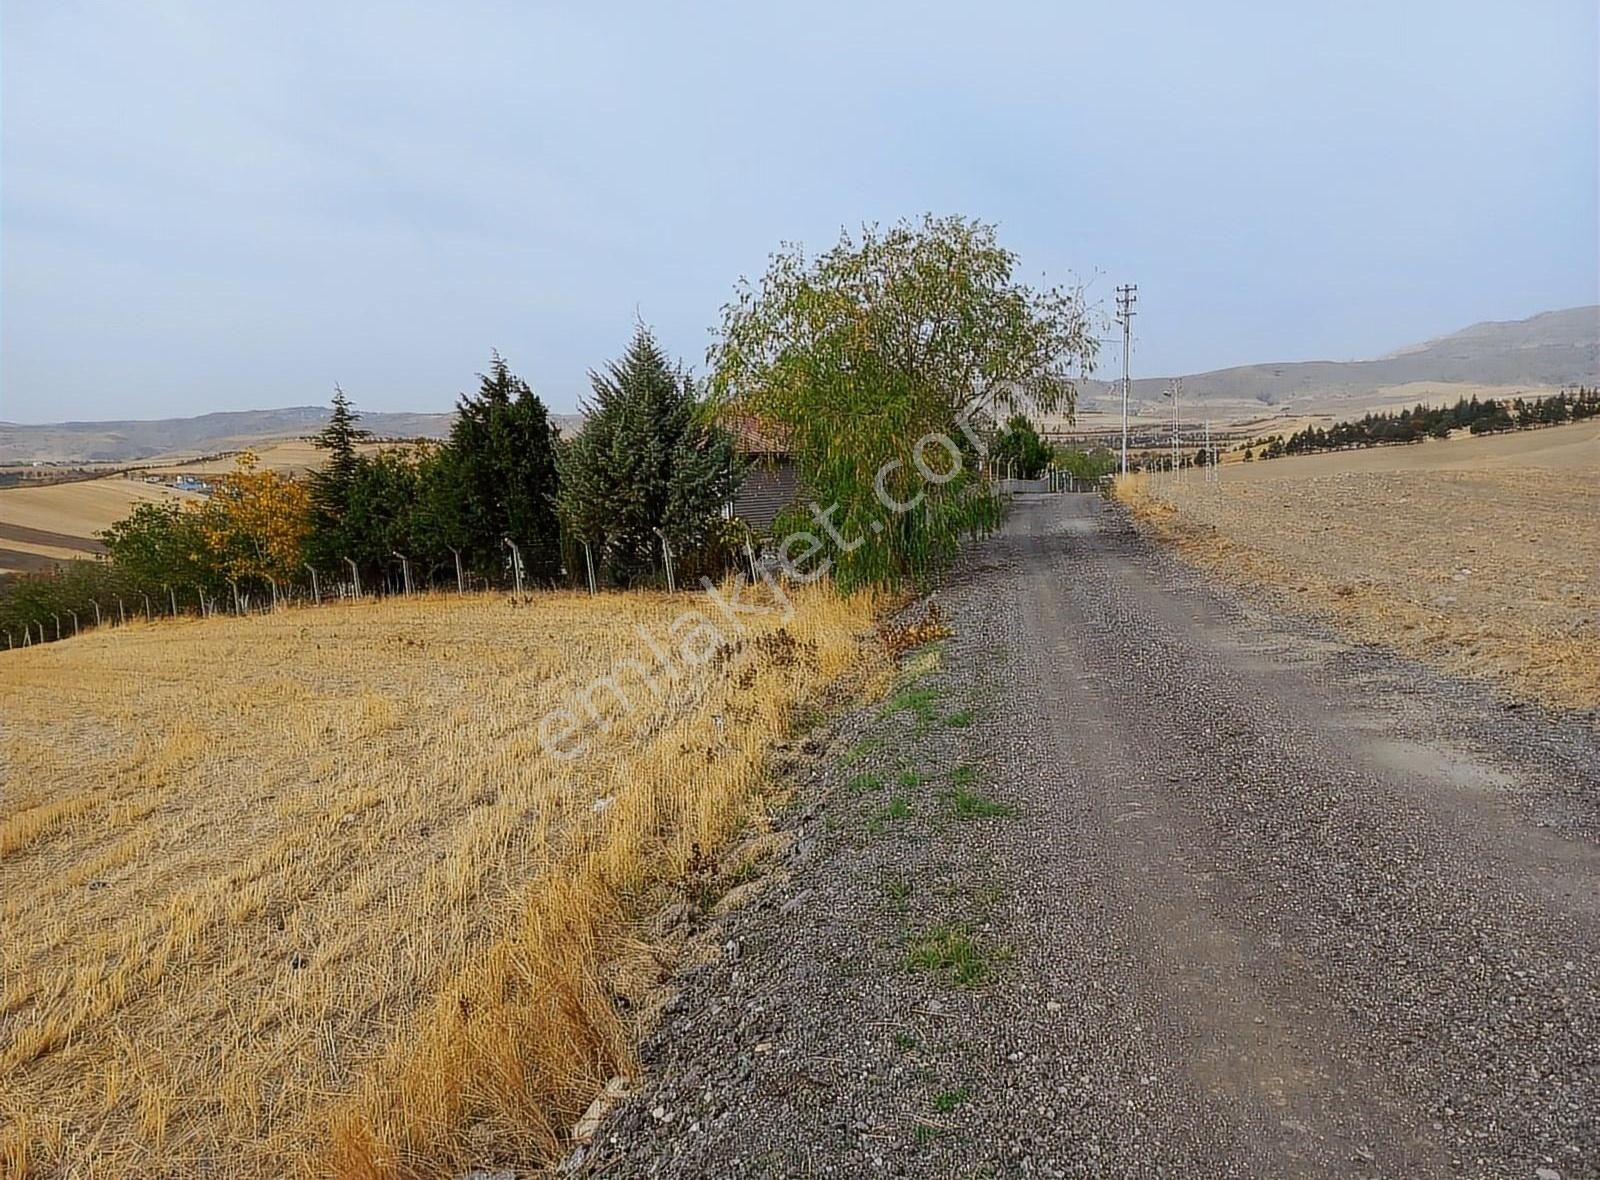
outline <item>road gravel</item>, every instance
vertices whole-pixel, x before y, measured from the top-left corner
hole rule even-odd
[[[663,1176],[1590,1177],[1600,1170],[1600,718],[1548,712],[1337,637],[1210,582],[1140,536],[1120,509],[1088,495],[1017,503],[1003,535],[979,545],[936,598],[954,633],[933,652],[913,655],[892,697],[844,719],[786,821],[795,838],[772,886],[709,929],[721,953],[688,974],[644,1052],[646,1079],[566,1166],[590,1176]]]

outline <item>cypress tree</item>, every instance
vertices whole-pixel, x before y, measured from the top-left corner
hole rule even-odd
[[[559,526],[555,510],[557,488],[556,447],[546,408],[526,382],[512,373],[504,359],[496,352],[475,396],[462,395],[444,463],[455,480],[447,512],[459,534],[463,559],[475,570],[491,576],[504,568],[509,555],[505,540],[514,540],[521,550],[526,576],[538,580],[554,579],[560,567]]]

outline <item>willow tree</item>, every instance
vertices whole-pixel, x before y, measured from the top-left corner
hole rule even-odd
[[[780,248],[758,285],[742,280],[711,350],[712,394],[730,410],[782,426],[793,442],[802,477],[828,522],[833,573],[842,583],[893,582],[930,573],[953,552],[963,534],[992,525],[997,518],[995,497],[974,463],[994,422],[1018,409],[1071,415],[1076,399],[1076,379],[1091,369],[1097,343],[1079,290],[1033,288],[1016,279],[1017,256],[998,244],[994,227],[968,218],[930,216],[884,229],[870,225],[812,260],[797,245]]]

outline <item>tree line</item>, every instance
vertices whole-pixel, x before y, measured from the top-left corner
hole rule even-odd
[[[1476,396],[1460,399],[1451,407],[1420,406],[1395,412],[1369,413],[1358,420],[1336,423],[1328,427],[1307,427],[1286,437],[1274,436],[1260,449],[1259,457],[1264,459],[1329,450],[1418,442],[1428,438],[1441,439],[1462,428],[1475,435],[1563,424],[1600,416],[1600,388],[1576,387],[1542,398],[1480,399]],[[1246,459],[1257,457],[1253,448],[1246,451]]]
[[[574,438],[561,438],[539,396],[495,353],[475,392],[462,395],[449,437],[440,443],[376,448],[343,390],[335,389],[329,422],[316,439],[327,460],[304,480],[262,468],[248,453],[200,504],[142,504],[102,535],[108,560],[70,563],[52,574],[15,578],[0,595],[0,626],[13,637],[54,638],[56,617],[237,611],[293,599],[438,586],[467,588],[583,584],[592,560],[597,581],[621,587],[657,584],[669,549],[680,581],[727,570],[752,536],[726,512],[747,465],[725,423],[754,422],[787,442],[804,494],[770,529],[767,554],[798,577],[829,575],[843,588],[927,579],[948,561],[962,537],[995,527],[1001,504],[983,468],[1000,412],[1027,406],[1070,414],[1077,394],[1073,377],[1091,369],[1097,344],[1080,291],[1031,289],[1013,277],[1017,259],[982,221],[931,217],[865,228],[813,259],[791,246],[773,255],[761,283],[742,282],[721,316],[704,383],[670,360],[642,325],[620,359],[592,373],[584,427]],[[1037,436],[1014,421],[1005,441],[1029,466],[1038,458]]]
[[[540,397],[495,353],[475,393],[462,396],[449,438],[441,442],[376,448],[344,390],[336,388],[328,423],[313,441],[327,454],[321,467],[302,480],[262,467],[249,451],[200,503],[144,503],[101,534],[107,560],[69,562],[50,573],[15,578],[0,598],[0,624],[12,644],[62,638],[92,621],[246,610],[290,599],[444,586],[481,588],[510,585],[551,586],[587,573],[586,541],[600,582],[634,586],[656,580],[663,564],[662,539],[684,553],[683,572],[693,575],[723,534],[722,511],[742,471],[729,434],[707,418],[698,384],[669,362],[650,332],[640,327],[623,358],[593,375],[586,429],[575,439],[560,438]]]

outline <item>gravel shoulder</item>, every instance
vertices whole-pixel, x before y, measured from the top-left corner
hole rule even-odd
[[[1220,588],[1139,537],[1121,510],[1087,496],[1018,504],[1004,535],[977,547],[937,600],[954,634],[910,658],[889,698],[846,717],[787,820],[794,839],[770,885],[707,932],[721,953],[687,972],[643,1054],[647,1077],[567,1167],[591,1176],[1507,1176],[1600,1176],[1600,724],[1592,715],[1552,714],[1330,634]]]

